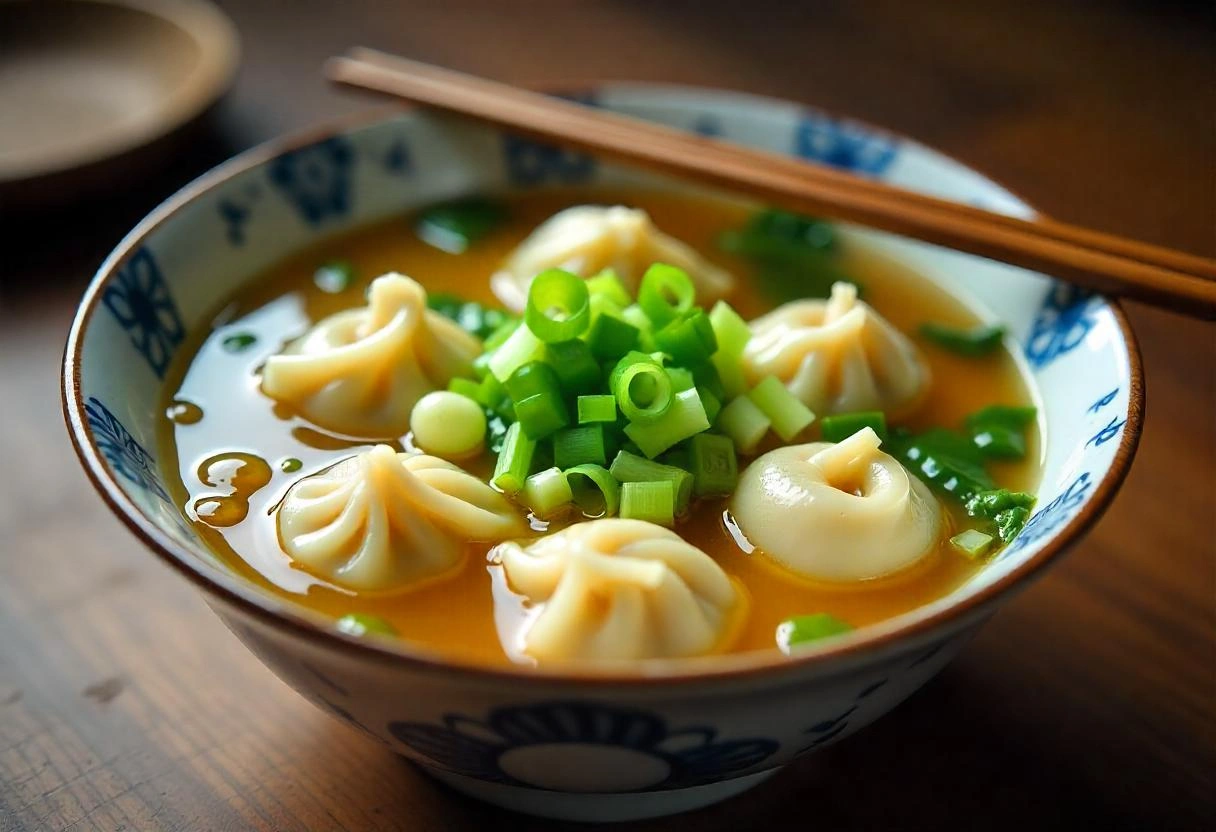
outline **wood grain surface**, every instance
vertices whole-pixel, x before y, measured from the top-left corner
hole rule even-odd
[[[148,172],[122,191],[45,215],[0,215],[0,811],[0,830],[500,830],[566,828],[500,812],[454,794],[298,698],[239,645],[186,583],[141,549],[91,492],[69,448],[59,413],[57,370],[68,321],[84,284],[104,255],[142,214],[195,174],[249,144],[367,104],[320,84],[321,59],[357,42],[515,82],[613,78],[711,84],[801,100],[906,132],[987,172],[1053,216],[1210,256],[1216,253],[1216,43],[1210,2],[968,2],[540,2],[231,2],[224,3],[244,36],[245,63],[235,90],[169,169]],[[855,736],[799,763],[752,792],[709,810],[621,829],[1211,829],[1216,811],[1216,326],[1130,306],[1147,370],[1148,417],[1138,461],[1105,520],[1059,566],[1000,613],[955,663],[897,711]]]

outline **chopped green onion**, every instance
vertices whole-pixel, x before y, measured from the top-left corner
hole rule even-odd
[[[502,203],[479,197],[474,197],[435,205],[421,211],[415,226],[415,233],[425,242],[443,251],[453,254],[460,254],[466,251],[473,242],[484,237],[507,218],[507,210]]]
[[[667,481],[673,482],[676,513],[681,514],[688,508],[694,488],[694,478],[690,472],[682,468],[649,460],[627,451],[621,450],[615,457],[609,470],[614,479],[621,483]]]
[[[950,543],[967,557],[974,559],[982,556],[989,550],[994,540],[992,536],[974,529],[968,529],[950,538]]]
[[[590,328],[587,341],[595,358],[601,361],[614,361],[635,348],[639,341],[639,329],[631,324],[610,314],[599,315]]]
[[[532,361],[517,368],[504,383],[504,388],[513,401],[518,402],[535,395],[542,394],[553,396],[561,396],[561,387],[556,372],[551,365],[542,361]]]
[[[753,453],[770,429],[771,421],[759,407],[747,396],[739,396],[727,404],[721,411],[716,422],[717,428],[732,439],[738,451],[747,454]]]
[[[581,464],[568,469],[564,472],[572,491],[573,501],[586,517],[609,517],[618,514],[620,499],[620,485],[603,466],[592,464]]]
[[[592,297],[601,297],[622,309],[630,305],[632,300],[627,290],[614,271],[607,269],[586,280],[587,289]]]
[[[586,463],[593,463],[604,467],[607,463],[603,425],[593,424],[561,429],[553,435],[554,464],[563,470]]]
[[[627,482],[622,485],[620,495],[620,517],[641,520],[669,527],[674,525],[675,503],[673,483],[669,480],[642,482]]]
[[[728,356],[736,358],[742,356],[745,347],[751,336],[751,331],[745,320],[728,304],[724,301],[718,301],[709,314],[709,320],[715,334],[720,352]]]
[[[657,329],[661,328],[681,315],[692,310],[695,299],[695,288],[687,273],[676,267],[661,263],[655,263],[648,268],[641,281],[638,294],[638,303]]]
[[[722,407],[720,399],[710,390],[706,387],[698,385],[696,389],[700,398],[708,420],[711,426],[716,422],[717,418],[721,411]]]
[[[473,301],[466,301],[455,295],[442,293],[430,293],[427,298],[428,308],[437,313],[454,321],[464,330],[483,340],[490,336],[511,319],[503,310],[485,306]]]
[[[472,399],[481,404],[486,404],[481,400],[482,391],[482,387],[481,383],[473,380],[459,377],[453,377],[448,384],[447,390]]]
[[[487,418],[486,445],[491,452],[496,455],[500,453],[504,444],[506,433],[510,424],[514,424],[488,408],[485,412]]]
[[[554,370],[563,391],[570,396],[593,392],[599,387],[601,379],[601,368],[593,356],[591,349],[587,343],[578,339],[548,344],[545,351],[545,360]]]
[[[833,284],[840,281],[857,283],[840,271],[833,257],[834,233],[831,226],[821,221],[783,212],[764,211],[754,216],[742,230],[728,231],[719,237],[718,244],[724,250],[749,260],[758,267],[758,282],[762,291],[772,300],[782,302],[802,297],[827,297]]]
[[[670,406],[662,416],[650,423],[632,422],[625,427],[625,434],[636,443],[646,456],[652,459],[675,444],[709,428],[710,424],[696,388],[675,394]]]
[[[990,354],[1000,346],[1006,332],[1005,327],[998,325],[981,325],[969,330],[961,329],[942,324],[928,322],[921,325],[920,332],[923,337],[940,347],[960,355],[970,357],[980,357]]]
[[[774,376],[767,376],[749,392],[748,397],[764,414],[772,424],[773,428],[783,441],[789,442],[815,421],[815,415]]]
[[[683,367],[673,366],[665,369],[671,381],[673,391],[678,392],[682,390],[690,389],[695,386],[695,382],[693,374],[689,369]]]
[[[349,261],[343,260],[336,260],[325,263],[314,272],[313,279],[314,284],[322,291],[331,294],[338,294],[350,287],[355,277],[355,269]]]
[[[746,228],[749,232],[771,239],[779,239],[795,243],[820,251],[831,251],[836,245],[836,234],[832,225],[821,219],[779,209],[770,208],[758,212],[749,219]]]
[[[698,496],[727,496],[734,492],[738,481],[738,467],[734,442],[729,437],[708,433],[702,433],[692,437],[689,443],[689,462],[693,477],[693,491]]]
[[[600,423],[615,423],[617,416],[617,409],[615,396],[599,394],[597,395],[580,395],[577,399],[577,408],[578,420],[579,424]]]
[[[573,500],[573,493],[565,475],[559,468],[553,467],[528,477],[519,495],[519,500],[537,516],[542,518],[551,517],[569,505]]]
[[[720,376],[715,365],[710,362],[702,362],[691,367],[697,387],[709,390],[719,401],[728,398]]]
[[[515,495],[522,489],[530,471],[537,443],[528,437],[520,423],[516,422],[508,426],[491,480],[492,484],[508,495]]]
[[[795,616],[778,625],[776,635],[777,644],[787,654],[792,648],[826,638],[851,632],[854,628],[850,624],[827,613],[817,613],[815,614]]]
[[[483,348],[488,352],[493,352],[503,345],[517,329],[522,326],[522,321],[517,318],[508,317],[487,336],[483,340]]]
[[[377,635],[394,636],[398,634],[396,629],[387,620],[375,615],[360,613],[349,613],[337,619],[334,626],[341,632],[354,636]]]
[[[701,309],[694,309],[673,320],[654,333],[656,346],[681,364],[690,365],[707,361],[718,349],[716,337],[708,317]]]
[[[1037,415],[1037,408],[1030,406],[991,405],[967,416],[964,424],[973,429],[995,424],[1013,428],[1023,428],[1034,422]]]
[[[632,354],[624,357],[612,372],[611,387],[621,413],[632,423],[645,424],[653,423],[669,411],[673,401],[671,380],[662,367],[649,358],[631,360]]]
[[[645,312],[638,304],[634,303],[625,307],[622,311],[621,318],[625,321],[636,327],[641,331],[649,331],[653,328],[653,324]]]
[[[820,422],[821,435],[824,442],[840,442],[867,427],[872,428],[881,440],[885,441],[887,437],[887,426],[884,414],[880,411],[860,411],[856,412],[824,417]]]
[[[528,326],[517,326],[505,340],[493,353],[488,360],[488,369],[501,382],[505,382],[517,368],[529,362],[541,359],[544,354],[545,343],[536,337]]]
[[[524,322],[537,338],[550,344],[574,339],[586,331],[590,323],[590,298],[585,282],[574,274],[558,269],[550,269],[536,276],[530,284]]]
[[[560,396],[544,393],[539,393],[514,403],[514,412],[516,420],[523,425],[524,432],[533,440],[541,439],[566,426],[569,422],[569,416],[564,402]]]

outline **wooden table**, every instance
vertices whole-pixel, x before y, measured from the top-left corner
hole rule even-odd
[[[226,4],[244,37],[245,63],[235,90],[177,167],[56,217],[7,218],[0,226],[0,462],[0,830],[462,830],[554,827],[495,811],[438,787],[409,765],[303,702],[238,645],[191,588],[139,547],[86,486],[60,425],[57,369],[66,326],[83,285],[104,254],[137,218],[188,178],[234,149],[366,104],[322,87],[315,74],[322,57],[358,42],[502,78],[527,81],[604,77],[712,84],[803,100],[903,131],[985,170],[1052,215],[1210,255],[1216,254],[1216,45],[1208,3],[842,2],[469,2],[320,4],[230,1]],[[1216,737],[1216,449],[1216,327],[1133,306],[1147,368],[1149,413],[1138,461],[1107,518],[1070,556],[996,618],[958,661],[893,714],[732,802],[669,822],[698,830],[873,828],[1129,829],[1212,828]]]

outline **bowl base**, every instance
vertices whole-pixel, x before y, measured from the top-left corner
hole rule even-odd
[[[557,820],[588,822],[621,822],[665,816],[693,810],[725,800],[756,786],[777,772],[777,768],[711,784],[675,790],[625,793],[570,793],[493,783],[420,765],[428,774],[465,795],[515,812]]]

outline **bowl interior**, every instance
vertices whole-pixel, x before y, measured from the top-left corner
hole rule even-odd
[[[188,333],[213,325],[208,317],[222,299],[270,265],[314,241],[439,199],[479,191],[571,184],[636,182],[680,186],[574,153],[431,115],[407,112],[256,149],[213,171],[179,193],[135,229],[103,264],[85,299],[69,342],[65,368],[65,398],[69,422],[87,468],[119,511],[156,544],[213,581],[225,581],[212,557],[168,496],[162,463],[155,455],[162,378]],[[1081,530],[1121,479],[1134,444],[1140,406],[1135,346],[1116,306],[1030,272],[874,232],[855,229],[847,233],[912,266],[969,303],[983,316],[1007,324],[1040,400],[1046,442],[1036,511],[1022,535],[976,576],[949,596],[881,626],[889,631],[999,585]],[[648,85],[610,84],[584,97],[589,103],[728,140],[828,163],[918,191],[1015,215],[1030,216],[1029,207],[983,176],[916,143],[787,103],[732,93]],[[282,606],[261,595],[255,602],[273,610]]]

